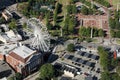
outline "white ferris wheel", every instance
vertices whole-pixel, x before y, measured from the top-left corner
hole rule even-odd
[[[34,18],[30,18],[27,23],[28,28],[29,30],[32,34],[33,35],[30,35],[34,37],[31,37],[32,43],[30,44],[31,46],[36,48],[41,51],[45,51],[44,52],[49,50],[50,46],[50,36],[45,25],[40,21],[38,20],[40,19]]]

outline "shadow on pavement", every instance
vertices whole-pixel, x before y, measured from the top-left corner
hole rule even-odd
[[[0,72],[0,78],[7,77],[11,74],[12,74],[12,71],[10,70],[7,70]]]

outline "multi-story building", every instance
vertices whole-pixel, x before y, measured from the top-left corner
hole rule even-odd
[[[2,15],[5,19],[6,21],[10,20],[13,16],[8,10],[4,10],[2,13]]]
[[[21,45],[17,45],[12,48],[10,47],[5,48],[7,49],[7,53],[2,53],[1,51],[0,55],[0,59],[3,60],[5,60],[15,71],[20,73],[24,75],[28,75],[37,69],[39,69],[39,68],[42,64],[43,63],[43,59],[42,54],[37,52],[36,50],[29,48],[26,46],[19,44]]]

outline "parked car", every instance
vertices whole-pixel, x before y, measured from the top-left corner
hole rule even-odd
[[[84,74],[85,76],[89,76],[89,74],[85,72]]]

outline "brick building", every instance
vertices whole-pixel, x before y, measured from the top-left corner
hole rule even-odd
[[[20,45],[21,46],[15,45],[13,48],[13,46],[5,48],[7,49],[8,50],[4,51],[8,53],[1,52],[0,55],[0,60],[5,60],[15,71],[20,73],[24,75],[28,75],[37,69],[39,69],[39,68],[42,64],[43,63],[43,59],[42,54],[37,52],[37,51],[27,47],[28,46]],[[5,47],[6,46],[3,47],[4,49]]]

